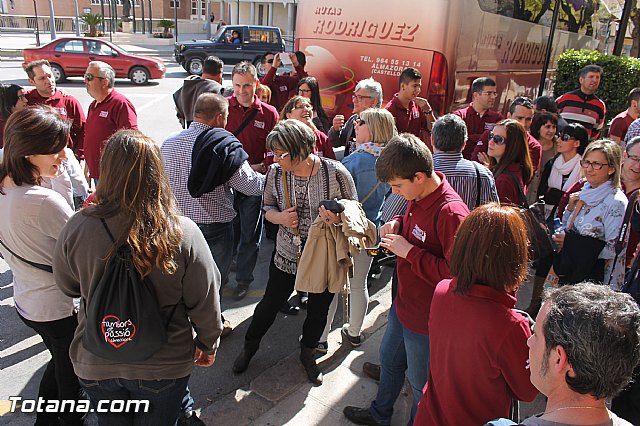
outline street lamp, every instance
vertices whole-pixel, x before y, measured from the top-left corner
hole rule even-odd
[[[149,12],[149,34],[153,35],[152,10],[152,0],[148,0]]]
[[[547,44],[546,54],[540,81],[538,96],[542,96],[543,94],[545,83],[549,65],[551,60],[552,46],[560,9],[560,0],[556,0],[550,30],[550,32]]]
[[[36,44],[39,48],[40,44],[39,25],[38,21],[38,17],[36,0],[33,0],[34,10],[35,17],[36,37]]]
[[[73,0],[75,1],[75,28],[76,36],[80,37],[79,20],[79,15],[78,2],[77,0]]]
[[[175,40],[177,43],[178,39],[178,28],[177,9],[177,1],[179,0],[173,0],[174,5],[174,12],[175,30]]]

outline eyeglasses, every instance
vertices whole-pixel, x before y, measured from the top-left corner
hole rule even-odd
[[[361,102],[364,99],[371,99],[374,97],[370,96],[354,95],[356,94],[352,95],[352,100],[355,101]]]
[[[20,94],[19,96],[18,94],[18,99],[23,100],[27,99],[26,98],[26,95],[22,94]]]
[[[95,76],[89,73],[85,73],[84,75],[84,79],[87,81],[91,81],[95,79],[95,78],[100,79],[106,79],[105,77]]]
[[[561,134],[560,136],[559,134],[559,139],[563,141],[567,141],[573,138],[574,140],[575,138],[576,137],[566,134]]]
[[[273,154],[274,158],[278,160],[282,160],[289,155],[288,151],[281,154],[277,154],[274,152]]]
[[[630,155],[628,155],[627,158],[628,159],[638,163],[640,162],[640,156]]]
[[[274,61],[274,59],[270,59],[266,60],[266,63],[272,64]]]
[[[581,160],[580,163],[581,167],[586,169],[590,167],[590,166],[595,170],[601,170],[603,166],[607,165],[608,167],[609,163],[605,163],[597,162],[598,161],[593,162],[586,160]]]
[[[365,248],[365,250],[368,256],[373,257],[377,256],[380,253],[388,254],[389,255],[393,255],[393,252],[386,248],[381,246],[377,246],[375,247]]]
[[[364,119],[363,119],[359,116],[355,116],[357,117],[353,120],[360,126],[367,124]]]
[[[298,89],[298,93],[309,93],[313,90],[309,89]]]
[[[482,91],[481,94],[486,95],[490,97],[493,97],[498,95],[496,91]]]
[[[489,134],[489,140],[493,140],[495,144],[499,145],[503,145],[506,144],[506,140],[503,136],[497,135],[496,135],[492,132],[490,133]]]

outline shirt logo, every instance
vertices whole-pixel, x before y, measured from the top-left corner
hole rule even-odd
[[[108,111],[102,111],[99,113],[99,117],[106,118],[108,117]]]
[[[254,126],[257,128],[264,129],[265,127],[265,123],[260,121],[254,121]]]
[[[416,110],[414,110],[413,113],[413,118],[419,118],[420,116],[420,112]]]
[[[283,85],[279,87],[279,90],[282,92],[288,92],[289,90],[289,88],[285,85]]]
[[[484,128],[486,130],[491,130],[495,127],[495,123],[485,123]]]
[[[55,109],[57,113],[63,116],[67,116],[67,113],[66,108],[62,107],[57,107],[53,109]]]
[[[414,225],[414,227],[412,231],[412,235],[416,238],[422,242],[425,242],[426,236],[426,232],[419,228],[418,225]]]

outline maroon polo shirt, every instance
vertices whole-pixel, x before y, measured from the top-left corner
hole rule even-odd
[[[503,204],[509,204],[520,205],[519,196],[519,189],[515,184],[513,178],[508,173],[504,172],[495,177],[495,183],[500,203]],[[518,182],[523,186],[523,190],[526,195],[527,187],[523,182],[522,171],[519,163],[513,163],[506,167],[506,170],[515,176]]]
[[[138,129],[137,118],[137,114],[134,106],[129,99],[114,89],[113,89],[102,102],[93,101],[89,107],[85,128],[85,140],[84,149],[85,157],[90,173],[90,177],[97,179],[100,177],[100,159],[102,151],[107,139],[119,130],[124,129]]]
[[[61,90],[57,89],[51,97],[47,98],[42,97],[36,89],[32,89],[24,93],[29,105],[47,105],[55,109],[61,117],[72,121],[72,125],[70,133],[71,143],[69,147],[73,150],[78,159],[84,159],[85,116],[82,108],[78,100],[71,95]]]
[[[527,142],[529,149],[530,156],[533,167],[534,174],[539,169],[542,157],[542,148],[539,142],[527,131]],[[482,152],[486,153],[488,150],[489,130],[485,131],[476,145],[471,156],[471,160],[478,161],[478,154]]]
[[[398,318],[405,328],[422,335],[429,335],[428,321],[432,297],[436,286],[442,279],[451,278],[449,266],[450,253],[458,227],[469,213],[469,209],[463,201],[454,201],[444,204],[447,200],[462,200],[447,181],[444,174],[436,172],[442,182],[431,194],[419,201],[409,201],[403,217],[398,216],[393,218],[401,222],[401,234],[413,247],[405,258],[397,257],[398,288],[395,303]],[[436,225],[435,216],[440,208]]]
[[[634,118],[629,115],[627,109],[617,115],[611,122],[609,130],[609,136],[614,136],[620,138],[621,141],[624,141],[627,131],[629,127],[634,120]]]
[[[473,102],[467,107],[453,112],[453,114],[457,115],[465,121],[467,128],[468,140],[462,152],[465,159],[470,159],[475,146],[480,139],[481,135],[487,130],[492,130],[494,124],[502,120],[503,116],[498,112],[491,110],[487,110],[481,117],[473,108]]]
[[[516,305],[516,297],[485,285],[473,285],[465,295],[458,295],[454,291],[457,282],[456,278],[439,283],[434,294],[429,318],[430,334],[430,362],[429,375],[414,421],[415,426],[437,425],[442,426],[480,425],[497,418],[509,418],[512,397],[524,401],[532,401],[539,392],[531,383],[529,371],[526,367],[529,356],[527,340],[532,334],[526,317],[513,311]]]
[[[254,96],[254,102],[250,107],[246,108],[239,104],[235,95],[227,98],[229,102],[229,112],[226,130],[233,133],[238,129],[254,108],[257,112],[250,122],[245,126],[241,133],[236,136],[249,156],[248,162],[253,165],[261,163],[265,160],[267,153],[266,142],[266,138],[277,122],[279,118],[278,113],[275,108],[271,105],[261,102],[257,96]]]
[[[270,104],[276,107],[276,111],[281,111],[284,106],[291,96],[289,93],[296,89],[299,80],[308,76],[303,67],[299,65],[295,69],[297,76],[283,75],[278,75],[276,67],[272,67],[261,80],[261,84],[268,86],[271,90],[272,94]]]
[[[427,116],[421,108],[412,100],[409,103],[408,108],[404,107],[398,98],[397,92],[392,99],[383,107],[388,110],[394,117],[396,122],[396,127],[399,133],[409,132],[419,137],[422,129],[428,131],[428,121]]]

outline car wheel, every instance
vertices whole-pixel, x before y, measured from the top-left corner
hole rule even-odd
[[[201,75],[203,71],[203,64],[204,62],[202,58],[198,57],[192,57],[194,58],[190,58],[187,62],[187,67],[186,65],[187,70],[190,74],[199,75]]]
[[[130,72],[130,78],[132,82],[137,85],[144,85],[148,83],[150,78],[148,70],[146,68],[138,66],[133,68]]]
[[[57,64],[51,64],[51,69],[56,83],[58,83],[62,82],[66,79],[65,74],[62,68]]]
[[[258,78],[262,78],[266,73],[266,72],[261,62],[261,58],[259,57],[260,58],[256,58],[253,63],[256,68],[257,72]]]

